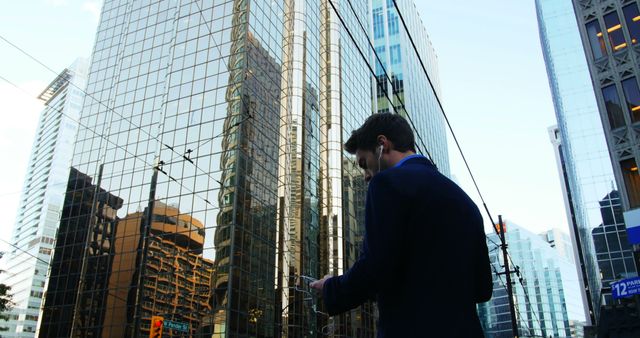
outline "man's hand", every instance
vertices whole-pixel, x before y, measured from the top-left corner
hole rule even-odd
[[[310,283],[309,286],[314,289],[321,291],[323,290],[324,283],[330,278],[333,276],[329,275],[325,275],[325,276],[323,279]]]

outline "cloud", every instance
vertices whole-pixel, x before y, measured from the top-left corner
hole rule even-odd
[[[96,0],[91,0],[83,2],[82,6],[82,10],[88,12],[93,16],[96,21],[99,19],[100,13],[100,6],[101,2]],[[59,1],[63,1],[65,0],[61,0]]]

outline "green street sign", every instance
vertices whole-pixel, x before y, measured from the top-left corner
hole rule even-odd
[[[187,333],[189,332],[189,324],[187,323],[177,322],[169,320],[164,320],[163,325],[164,329],[170,329]]]

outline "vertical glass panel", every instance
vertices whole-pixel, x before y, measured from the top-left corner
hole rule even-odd
[[[395,35],[399,33],[399,25],[398,16],[395,14],[390,10],[387,11],[388,19],[388,27],[389,35]]]
[[[632,122],[640,121],[640,89],[638,88],[638,84],[635,77],[622,81],[622,85],[625,93],[626,101],[630,111]]]
[[[611,46],[614,51],[617,51],[627,47],[622,28],[617,12],[614,11],[604,16],[604,19],[608,34]]]
[[[626,23],[631,39],[632,44],[636,44],[640,35],[640,12],[638,8],[637,4],[633,3],[623,8]]]
[[[620,162],[620,165],[625,184],[626,189],[630,205],[630,208],[636,208],[640,206],[640,176],[638,173],[638,167],[635,159],[631,158]]]
[[[608,243],[610,252],[620,251],[621,249],[617,234],[616,232],[608,232],[610,233],[606,233],[607,243]]]
[[[617,91],[615,85],[611,85],[602,89],[608,116],[611,129],[616,129],[625,125],[625,122],[620,102]]]
[[[598,59],[603,57],[607,55],[606,47],[604,41],[603,34],[598,21],[594,19],[594,21],[587,23],[586,26],[587,33],[592,51],[593,53],[594,59]]]
[[[597,252],[607,252],[608,250],[605,239],[605,235],[602,233],[596,233],[594,229],[593,237],[594,245],[596,249]]]
[[[390,58],[391,64],[399,64],[401,61],[401,52],[400,45],[394,45],[390,47]]]
[[[376,39],[384,37],[384,22],[382,8],[380,7],[372,10],[373,16],[374,34],[374,38]]]
[[[380,47],[376,47],[375,52],[377,54],[377,58],[374,57],[376,61],[376,75],[383,75],[387,67],[386,62],[386,53],[385,46],[378,46]],[[382,63],[380,63],[377,59],[379,57]]]

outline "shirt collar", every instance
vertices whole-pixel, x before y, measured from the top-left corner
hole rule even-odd
[[[419,154],[415,154],[407,156],[394,165],[393,168],[396,168],[401,166],[407,161],[414,158],[424,158],[424,156]]]

